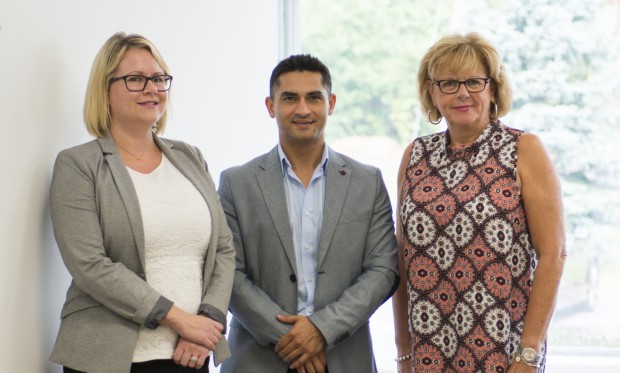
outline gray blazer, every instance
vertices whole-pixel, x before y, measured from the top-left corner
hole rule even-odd
[[[139,202],[129,174],[118,153],[112,137],[108,136],[60,152],[55,163],[50,196],[51,214],[55,237],[64,262],[72,277],[66,300],[61,313],[60,329],[50,360],[59,364],[90,373],[105,372],[129,372],[140,325],[149,326],[144,322],[151,320],[164,298],[145,281],[144,266],[144,235]],[[227,314],[234,274],[234,251],[231,232],[228,227],[212,180],[206,169],[206,164],[199,150],[182,142],[161,139],[154,135],[156,143],[169,160],[202,194],[212,214],[212,233],[204,266],[202,307],[219,310],[223,315]],[[217,364],[231,354],[224,338],[217,344],[214,356]]]
[[[397,251],[390,201],[379,170],[359,163],[330,149],[326,178],[323,224],[319,250],[318,271],[315,296],[315,313],[309,317],[327,340],[327,363],[331,373],[348,372],[376,372],[368,320],[375,311],[393,292],[398,284]],[[276,321],[276,314],[297,314],[297,272],[294,248],[280,162],[276,148],[244,165],[226,170],[221,175],[219,190],[223,208],[233,234],[236,251],[236,270],[230,309],[233,314],[228,340],[234,355],[221,366],[222,373],[285,373],[288,367],[274,351],[274,346],[291,327]]]

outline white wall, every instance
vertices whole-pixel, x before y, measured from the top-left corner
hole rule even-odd
[[[54,158],[61,149],[90,140],[81,118],[84,91],[92,61],[101,44],[116,31],[142,33],[156,44],[173,71],[173,116],[165,136],[184,140],[199,146],[205,155],[217,182],[221,170],[267,150],[277,141],[275,126],[264,109],[263,100],[268,92],[268,77],[278,58],[277,1],[233,0],[212,1],[200,0],[165,1],[161,0],[103,1],[69,0],[0,0],[0,169],[1,173],[0,258],[0,370],[4,372],[58,372],[60,367],[46,362],[59,325],[59,316],[69,278],[59,256],[50,227],[47,195]]]

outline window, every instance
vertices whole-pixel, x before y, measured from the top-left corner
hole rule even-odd
[[[620,73],[617,62],[620,56],[620,0],[568,0],[561,2],[549,0],[471,0],[467,1],[381,0],[305,0],[300,7],[301,52],[315,54],[331,69],[338,105],[327,127],[328,142],[336,149],[382,169],[392,200],[396,201],[396,175],[403,149],[414,137],[443,130],[442,125],[432,126],[419,108],[416,90],[416,76],[419,60],[429,46],[446,33],[476,31],[494,43],[509,73],[514,91],[514,108],[503,120],[510,125],[539,135],[543,140],[561,177],[565,204],[568,255],[558,301],[549,334],[548,372],[567,372],[568,367],[598,367],[597,372],[617,371],[620,366],[620,319],[614,315],[620,304],[617,287],[620,282],[620,202],[616,192],[620,189],[620,155],[616,143],[620,138]],[[395,354],[391,306],[388,301],[371,320],[378,366],[386,372],[393,371]]]

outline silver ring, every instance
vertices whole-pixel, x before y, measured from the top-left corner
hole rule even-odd
[[[189,361],[194,362],[198,362],[199,360],[199,358],[195,356],[191,356],[189,360]]]

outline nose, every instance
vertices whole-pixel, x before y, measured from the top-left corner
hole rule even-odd
[[[467,89],[465,83],[466,82],[459,82],[459,86],[457,92],[456,91],[457,96],[464,97],[466,97],[470,95],[470,93]]]
[[[156,86],[152,79],[150,79],[146,81],[146,85],[143,91],[145,93],[149,94],[153,93],[157,93],[158,91]]]
[[[298,105],[296,106],[296,110],[295,110],[298,115],[302,115],[303,116],[307,115],[311,113],[308,105],[305,99],[303,98],[302,98],[298,101]]]

